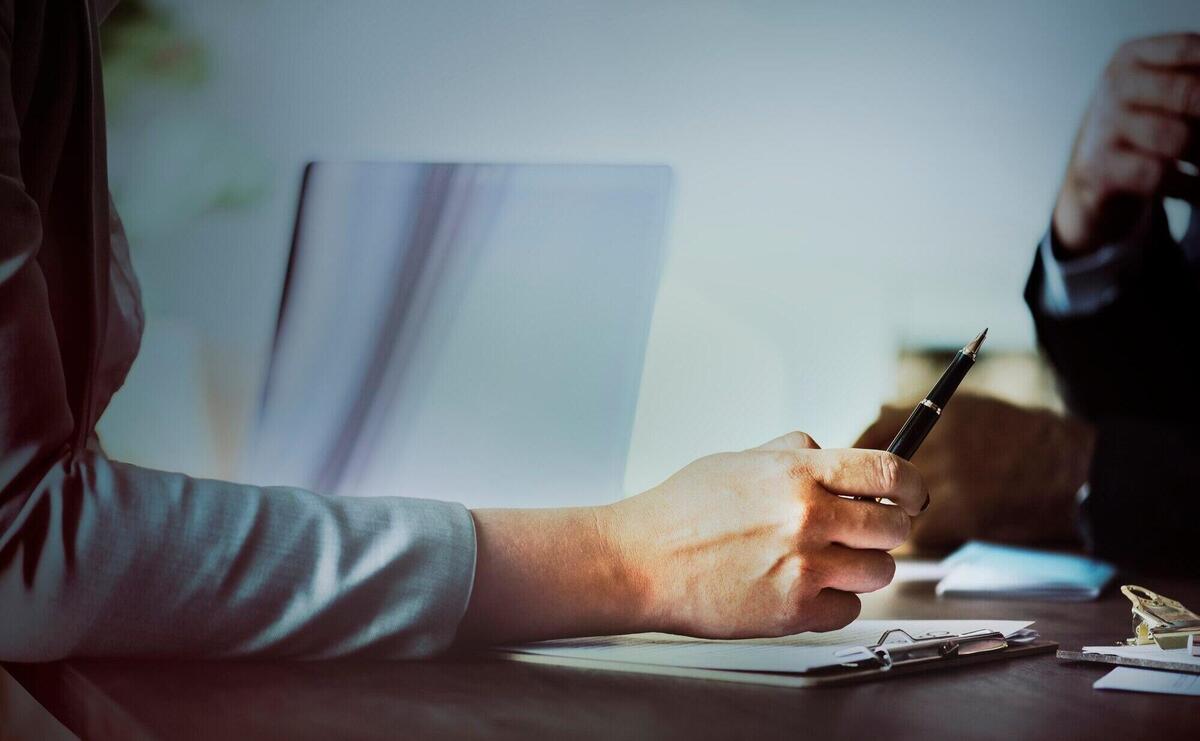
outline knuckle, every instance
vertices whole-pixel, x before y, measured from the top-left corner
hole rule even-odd
[[[1135,57],[1137,46],[1140,40],[1138,39],[1128,39],[1117,47],[1111,59],[1110,64],[1124,64],[1131,60]]]
[[[1193,85],[1185,78],[1177,76],[1167,78],[1162,82],[1163,96],[1167,102],[1170,109],[1175,112],[1184,112],[1188,110],[1188,106],[1193,96]]]
[[[1141,189],[1147,192],[1152,191],[1157,189],[1163,178],[1164,174],[1164,166],[1159,160],[1151,159],[1146,159],[1139,165],[1136,177],[1137,182]]]
[[[1150,134],[1164,149],[1174,152],[1181,152],[1187,144],[1188,134],[1187,126],[1180,121],[1167,118],[1158,118],[1152,126]]]
[[[1200,115],[1200,84],[1190,79],[1180,84],[1181,92],[1181,101],[1182,105],[1181,110],[1185,113],[1192,116]]]
[[[1110,77],[1119,74],[1121,70],[1129,66],[1132,61],[1136,56],[1136,40],[1128,40],[1118,46],[1110,58],[1104,70],[1106,77]]]
[[[825,523],[825,509],[822,505],[822,499],[810,489],[806,489],[798,499],[796,513],[794,518],[795,530],[794,535],[799,538],[823,530]]]
[[[1185,33],[1173,38],[1169,58],[1170,63],[1174,65],[1186,65],[1194,58],[1200,45],[1200,34],[1190,32]]]
[[[876,478],[876,483],[881,492],[893,492],[900,482],[901,474],[900,459],[896,456],[886,452],[875,456],[874,474]]]
[[[802,555],[794,560],[789,570],[789,577],[791,581],[791,592],[802,600],[812,599],[827,585],[830,576],[826,568],[816,559]]]
[[[880,546],[889,550],[903,544],[907,539],[911,531],[912,519],[900,506],[889,507],[891,516],[888,520],[879,522],[875,527],[881,541]]]
[[[1101,152],[1105,153],[1118,152],[1122,151],[1125,146],[1126,139],[1126,135],[1120,124],[1113,122],[1106,127],[1097,137]]]
[[[785,440],[789,446],[799,448],[811,448],[815,447],[815,442],[811,436],[802,431],[792,431],[785,436]]]
[[[810,463],[804,456],[793,451],[789,451],[778,457],[779,470],[784,471],[793,489],[800,497],[804,497],[814,489],[816,482],[812,472]]]

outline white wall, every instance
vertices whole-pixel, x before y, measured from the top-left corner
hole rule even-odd
[[[749,446],[792,428],[804,428],[827,445],[847,445],[893,389],[891,362],[900,343],[959,344],[987,325],[990,346],[1028,347],[1033,339],[1020,296],[1035,242],[1043,230],[1077,119],[1103,62],[1123,37],[1200,26],[1200,5],[1194,2],[585,2],[545,1],[475,2],[169,0],[180,23],[210,45],[212,82],[183,105],[215,116],[272,166],[274,188],[267,202],[253,211],[214,214],[185,231],[134,249],[151,314],[194,326],[215,359],[211,375],[228,407],[248,413],[275,315],[300,165],[305,159],[372,158],[669,163],[676,169],[677,187],[670,260],[651,338],[627,484],[637,491],[704,451]],[[185,181],[193,164],[182,161],[176,174]]]

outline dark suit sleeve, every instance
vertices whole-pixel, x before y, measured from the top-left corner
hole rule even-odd
[[[1200,418],[1200,377],[1192,360],[1200,343],[1200,293],[1195,272],[1171,236],[1162,210],[1155,215],[1151,246],[1135,272],[1122,275],[1116,300],[1092,315],[1065,318],[1049,316],[1041,309],[1042,282],[1046,279],[1039,255],[1024,294],[1033,314],[1039,342],[1056,371],[1061,390],[1070,410],[1095,425],[1098,437],[1091,469],[1090,495],[1083,508],[1083,524],[1098,555],[1125,562],[1146,561],[1157,567],[1200,540],[1200,520],[1192,515],[1190,506],[1200,488],[1200,475],[1190,463],[1197,449],[1196,423]]]

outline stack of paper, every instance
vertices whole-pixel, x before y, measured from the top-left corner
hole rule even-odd
[[[1092,684],[1095,689],[1132,691],[1165,694],[1200,696],[1200,675],[1127,667],[1118,667]]]
[[[859,620],[840,630],[824,633],[806,633],[770,639],[726,640],[707,640],[667,634],[655,633],[559,640],[503,647],[498,649],[505,658],[519,661],[617,671],[720,679],[767,684],[797,685],[796,677],[815,670],[841,666],[876,658],[868,647],[877,644],[885,631],[900,629],[915,637],[931,634],[959,635],[980,630],[999,632],[1010,638],[1011,645],[1035,639],[1037,633],[1029,629],[1031,621],[999,620]]]
[[[1095,599],[1114,576],[1116,570],[1109,564],[1084,557],[971,541],[945,559],[942,565],[949,570],[937,585],[936,593],[941,596],[1079,601]]]

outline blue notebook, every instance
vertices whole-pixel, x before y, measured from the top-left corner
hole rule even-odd
[[[937,596],[960,597],[1028,599],[1060,601],[1082,601],[1096,599],[1115,575],[1115,568],[1109,564],[1085,557],[975,541],[970,541],[941,562],[949,570],[936,587]]]

